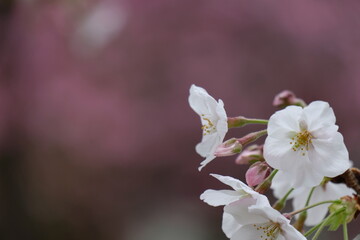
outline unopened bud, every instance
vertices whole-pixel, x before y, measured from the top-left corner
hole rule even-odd
[[[295,221],[293,225],[299,232],[303,232],[304,225],[307,218],[307,211],[302,211],[304,212],[301,212],[299,216],[296,221]]]
[[[307,106],[306,105],[306,103],[301,99],[296,97],[294,93],[288,90],[285,90],[276,95],[273,101],[273,106],[280,108],[284,108],[291,105],[295,105],[303,107]]]
[[[271,186],[272,182],[271,180],[266,180],[260,184],[256,187],[255,191],[261,194],[263,194],[269,190]]]
[[[217,157],[231,156],[241,152],[242,148],[242,146],[236,138],[231,138],[218,146],[214,154]]]
[[[228,117],[227,121],[228,123],[228,127],[230,128],[239,127],[246,126],[244,125],[248,124],[248,119],[242,116],[237,116],[239,117]]]
[[[271,169],[267,163],[265,162],[256,162],[248,169],[245,175],[246,180],[247,184],[251,187],[256,186],[263,182],[269,175],[271,171]]]
[[[266,134],[267,134],[267,130],[265,130],[267,129],[255,132],[250,133],[243,137],[239,139],[238,138],[239,143],[243,146],[255,141],[262,136]]]
[[[273,177],[275,176],[278,171],[277,169],[274,169],[266,179],[255,188],[255,191],[261,193],[259,194],[264,194],[266,191],[270,189],[272,182]]]
[[[254,163],[258,161],[262,161],[264,160],[263,155],[263,145],[259,145],[255,144],[248,147],[239,154],[235,161],[236,164],[245,164]]]

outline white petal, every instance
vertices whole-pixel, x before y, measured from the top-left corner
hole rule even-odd
[[[308,125],[308,130],[312,132],[312,131],[316,130],[325,126],[329,126],[334,125],[336,120],[333,110],[329,105],[327,102],[321,101],[314,101],[304,108],[303,111],[304,116]]]
[[[210,162],[214,159],[215,159],[215,156],[208,156],[205,160],[200,163],[200,168],[199,166],[198,170],[201,171],[203,167],[204,167]]]
[[[336,125],[333,125],[329,126],[324,126],[317,129],[311,131],[312,136],[316,139],[327,139],[331,138],[336,134],[338,130],[338,126]]]
[[[292,174],[295,181],[293,186],[296,188],[303,187],[310,187],[310,188],[320,184],[323,179],[324,175],[321,174],[318,169],[314,167],[311,163],[312,160],[309,161],[308,157],[305,163],[297,169],[299,170],[291,173]]]
[[[249,212],[255,214],[259,216],[261,216],[265,219],[271,220],[273,222],[278,222],[279,220],[279,219],[283,222],[290,222],[289,220],[284,217],[281,213],[270,206],[271,205],[266,206],[252,205],[253,206],[249,206]]]
[[[283,236],[285,240],[306,240],[306,237],[302,235],[299,231],[295,229],[292,225],[288,224],[282,224],[281,227],[282,231],[281,236]]]
[[[302,112],[302,108],[300,107],[294,106],[290,106],[282,110],[278,111],[270,117],[268,124],[267,131],[268,131],[268,135],[276,138],[280,138],[287,137],[286,132],[300,132],[299,121]]]
[[[292,146],[290,143],[291,140],[285,139],[279,139],[268,136],[265,141],[264,148],[264,157],[266,162],[272,167],[277,169],[286,170],[295,168],[295,170],[302,160],[303,157],[299,151],[295,152],[292,150]]]
[[[224,176],[216,174],[209,174],[212,176],[217,179],[221,182],[231,187],[236,191],[241,190],[245,191],[247,193],[252,193],[259,194],[257,193],[244,183],[241,181],[237,179],[233,178],[229,176]]]
[[[203,137],[201,142],[197,144],[195,148],[197,153],[203,157],[206,157],[210,155],[215,151],[216,147],[222,143],[222,142],[219,137],[218,134],[214,133],[213,134],[205,135]]]
[[[284,236],[281,234],[277,237],[277,239],[275,240],[286,240]]]
[[[216,108],[216,112],[218,120],[216,126],[216,130],[220,137],[221,141],[222,142],[228,130],[227,116],[226,112],[224,108],[224,104],[222,100],[220,98]]]
[[[262,230],[257,230],[257,229],[253,224],[249,224],[247,225],[241,226],[233,235],[231,238],[231,240],[256,240],[265,239],[266,235],[264,234]]]
[[[249,212],[249,206],[256,204],[256,199],[252,198],[244,198],[239,200],[224,207],[224,212],[225,212],[233,216],[236,221],[241,225],[251,224],[258,223],[263,223],[268,221],[268,219],[261,216]]]
[[[213,190],[209,189],[200,195],[200,199],[207,203],[208,204],[215,207],[223,205],[226,205],[232,202],[234,202],[238,200],[242,197],[244,197],[244,195],[242,195],[238,192],[231,190]]]
[[[216,108],[216,112],[219,119],[227,120],[227,115],[225,110],[223,101],[220,99],[219,98],[218,103]]]
[[[271,188],[273,191],[273,195],[278,199],[280,199],[285,196],[286,193],[292,188],[293,188],[292,181],[288,181],[294,177],[289,173],[287,173],[282,171],[278,171],[274,177],[272,181]],[[299,188],[294,189],[292,192],[288,197],[288,199],[290,199],[295,195]]]
[[[207,93],[205,89],[192,85],[190,89],[189,102],[189,103],[191,107],[196,113],[200,115],[203,114],[207,115],[211,112],[215,111],[217,104],[216,100]]]
[[[222,229],[225,234],[228,238],[231,238],[233,235],[241,226],[235,219],[233,216],[225,212],[223,214],[222,225]]]
[[[281,233],[283,238],[278,237],[277,239],[295,240],[298,239],[306,239],[302,234],[297,231],[294,227],[290,225],[290,220],[284,217],[281,213],[274,209],[270,206],[266,207],[258,207],[253,205],[249,207],[249,212],[256,214],[261,215],[265,218],[269,219],[272,222],[279,223],[281,226]]]
[[[343,196],[351,195],[355,192],[344,184],[337,184],[329,182],[324,186],[326,187],[321,186],[317,186],[313,193],[309,203],[311,205],[323,201],[334,200],[338,199]],[[308,214],[305,223],[308,226],[313,226],[319,223],[323,220],[327,213],[329,204],[323,204],[318,206],[307,211]],[[306,189],[300,194],[294,197],[293,204],[294,209],[298,209],[303,208],[307,199],[310,189]]]
[[[330,177],[334,177],[339,175],[343,173],[349,168],[351,164],[349,160],[348,152],[344,143],[342,135],[340,133],[336,133],[332,139],[325,140],[315,139],[313,141],[313,147],[314,145],[313,151],[309,151],[309,157],[311,160],[314,168],[315,168],[324,176]]]

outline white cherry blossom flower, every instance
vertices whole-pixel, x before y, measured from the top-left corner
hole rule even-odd
[[[335,115],[328,103],[321,101],[316,101],[305,107],[290,106],[273,114],[270,119],[268,125],[268,136],[266,139],[264,147],[264,158],[270,166],[288,173],[288,181],[292,183],[295,187],[302,185],[309,187],[318,185],[324,177],[334,177],[340,175],[348,169],[350,164],[348,152],[343,141],[342,135],[337,131],[338,127],[335,123]]]
[[[196,146],[196,150],[198,154],[206,159],[200,164],[199,171],[207,164],[215,158],[214,153],[216,149],[223,141],[226,134],[228,130],[227,115],[225,111],[223,102],[219,98],[218,102],[211,96],[207,92],[205,89],[192,85],[190,89],[189,103],[192,109],[200,116],[202,125],[203,134],[202,141]]]
[[[238,225],[238,229],[233,234],[230,239],[233,240],[306,240],[306,238],[292,226],[290,224],[290,220],[288,219],[279,212],[268,205],[263,205],[255,204],[255,199],[251,198],[244,198],[225,206],[224,211],[234,218]]]
[[[320,202],[325,201],[332,200],[336,200],[344,196],[349,195],[351,196],[355,192],[344,184],[337,184],[330,182],[325,183],[327,184],[320,185],[316,187],[310,199],[309,204],[310,205]],[[307,210],[307,217],[305,223],[305,225],[309,226],[313,226],[319,224],[325,217],[327,213],[330,203],[328,204],[323,204],[313,208]],[[293,207],[295,210],[300,209],[304,207],[308,196],[311,189],[307,188],[303,189],[294,196],[293,203]]]
[[[335,200],[347,195],[351,195],[355,192],[344,184],[337,184],[330,182],[328,182],[323,184],[316,186],[309,201],[309,205],[311,205],[322,201]],[[272,181],[271,187],[276,198],[281,199],[292,187],[287,180],[290,177],[285,173],[279,171],[275,176]],[[329,204],[323,204],[313,208],[307,210],[307,217],[304,225],[313,226],[319,223],[323,220],[326,215],[328,208]],[[296,189],[289,195],[288,199],[293,199],[292,204],[294,210],[298,210],[304,208],[307,199],[311,190],[311,187],[301,187]],[[296,215],[297,218],[300,215]]]
[[[256,192],[245,184],[239,180],[231,177],[218,175],[216,174],[210,174],[214,177],[223,183],[233,188],[233,190],[214,190],[210,189],[201,194],[200,199],[212,206],[216,206],[215,207],[229,204],[237,201],[241,199],[248,198],[254,199],[254,204],[270,206],[267,197]],[[236,232],[240,226],[230,214],[224,212],[223,217],[222,229],[228,238],[232,236],[234,232]]]

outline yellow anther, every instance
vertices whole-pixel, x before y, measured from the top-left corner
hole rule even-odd
[[[216,130],[216,127],[215,126],[210,119],[203,117],[202,119],[208,123],[206,124],[204,124],[201,128],[203,131],[203,135],[206,135],[211,133]],[[204,116],[203,113],[202,116]]]
[[[263,224],[260,226],[259,226],[255,224],[253,225],[256,229],[257,230],[261,230],[262,232],[261,236],[260,234],[260,239],[269,240],[273,240],[277,239],[278,236],[281,231],[280,224],[272,222],[268,222],[268,223]]]
[[[294,152],[299,151],[297,150],[303,151],[301,155],[304,156],[306,155],[306,151],[308,151],[313,139],[314,138],[310,132],[306,130],[303,130],[295,135],[295,137],[290,138],[294,141],[290,141],[290,144],[293,144],[292,149]]]

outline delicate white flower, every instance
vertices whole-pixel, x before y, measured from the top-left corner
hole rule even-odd
[[[206,190],[202,195],[201,193],[200,199],[212,206],[218,206],[227,205],[241,199],[247,198],[254,199],[254,204],[270,206],[267,197],[256,192],[245,184],[239,180],[227,176],[223,176],[215,174],[210,175],[216,178],[223,183],[233,188],[235,190]],[[232,216],[224,212],[223,219],[222,228],[227,237],[232,237],[233,233],[237,231],[240,226],[239,225]]]
[[[320,185],[316,187],[310,199],[309,204],[310,205],[320,202],[325,201],[332,200],[336,200],[342,197],[347,195],[351,195],[355,192],[344,184],[337,184],[330,182],[325,183],[327,184]],[[309,226],[313,226],[319,224],[325,217],[327,213],[330,203],[328,204],[323,204],[313,208],[307,210],[307,217],[305,223],[305,225]],[[293,203],[293,207],[295,210],[300,209],[304,207],[308,196],[311,189],[307,188],[308,189],[303,189],[294,196]]]
[[[196,146],[196,150],[199,155],[206,158],[201,164],[199,171],[207,164],[215,158],[214,153],[216,149],[223,141],[226,134],[228,130],[227,117],[222,100],[217,101],[211,96],[207,93],[205,89],[192,85],[190,89],[189,103],[192,109],[200,116],[202,125],[203,134],[202,141]]]
[[[310,205],[323,201],[334,200],[338,199],[343,196],[351,195],[355,192],[344,184],[336,184],[331,182],[327,182],[318,186],[314,190],[310,199],[309,204]],[[285,173],[279,171],[275,176],[272,181],[271,187],[276,198],[281,199],[292,187],[287,180],[290,177]],[[326,215],[328,208],[329,204],[323,204],[316,207],[307,210],[307,217],[305,223],[307,226],[311,226],[315,225],[319,223],[323,220]],[[294,210],[298,210],[304,208],[307,199],[311,190],[311,187],[301,187],[296,189],[289,195],[288,199],[293,198],[292,204]],[[296,215],[297,218],[300,215]]]
[[[238,230],[232,234],[231,240],[306,240],[306,238],[292,226],[290,224],[290,220],[288,219],[279,212],[268,205],[261,205],[255,204],[255,199],[251,198],[244,198],[225,206],[224,211],[234,218],[238,225]]]
[[[309,187],[315,186],[319,184],[324,176],[330,177],[334,177],[343,173],[349,168],[350,164],[347,150],[343,141],[342,135],[337,131],[338,127],[335,123],[335,116],[332,109],[327,102],[320,101],[316,101],[303,108],[296,106],[290,106],[273,114],[270,119],[268,125],[268,136],[266,139],[264,147],[264,157],[270,166],[277,169],[282,170],[291,176],[288,180],[296,187],[302,185]]]

